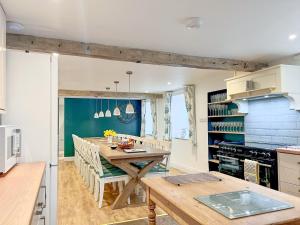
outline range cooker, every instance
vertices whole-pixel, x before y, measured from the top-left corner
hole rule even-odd
[[[277,160],[277,153],[275,150],[259,148],[250,147],[242,145],[223,144],[219,144],[218,156],[219,158],[219,172],[223,173],[239,178],[244,179],[244,160],[247,159],[259,162],[259,166],[260,184],[273,189],[278,190],[278,183]]]

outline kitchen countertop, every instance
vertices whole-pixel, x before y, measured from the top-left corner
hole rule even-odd
[[[300,146],[298,147],[284,147],[276,149],[277,151],[277,152],[281,153],[292,154],[296,155],[300,155]]]
[[[4,176],[0,177],[0,224],[7,225],[30,225],[37,197],[39,191],[45,168],[45,163],[41,162],[37,163],[30,163],[18,164],[13,168]]]

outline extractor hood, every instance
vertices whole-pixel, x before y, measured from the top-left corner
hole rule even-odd
[[[254,100],[264,98],[283,96],[287,97],[290,101],[292,109],[300,110],[300,66],[286,65],[278,65],[273,67],[268,68],[241,76],[237,76],[230,78],[226,80],[227,90],[227,98],[234,101],[241,100]]]

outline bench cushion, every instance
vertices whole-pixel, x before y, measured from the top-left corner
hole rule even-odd
[[[152,168],[151,168],[149,172],[152,173],[160,173],[167,172],[169,171],[164,164],[160,163],[159,163],[156,165]],[[143,161],[145,162],[140,162],[132,163],[132,165],[140,169],[144,168],[149,162],[147,161]]]
[[[125,172],[121,169],[112,165],[113,164],[102,164],[103,174],[104,175],[100,176],[101,178],[112,177],[118,176],[127,175],[126,172]]]

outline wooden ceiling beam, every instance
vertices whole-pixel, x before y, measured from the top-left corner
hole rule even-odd
[[[74,90],[73,90],[59,89],[58,93],[59,97],[72,97],[76,98],[85,97],[93,98],[91,97],[100,98],[109,98],[128,99],[156,99],[161,98],[164,96],[162,94],[150,93],[134,93],[122,92],[118,92],[96,91]]]
[[[7,49],[13,49],[51,53],[58,53],[64,55],[70,55],[105,59],[131,62],[160,65],[175,66],[194,68],[205,69],[230,70],[231,71],[245,71],[249,72],[261,69],[268,65],[264,63],[259,63],[237,60],[218,58],[204,57],[184,55],[175,53],[129,48],[90,43],[86,43],[74,41],[33,36],[18,34],[11,34],[7,33]]]

